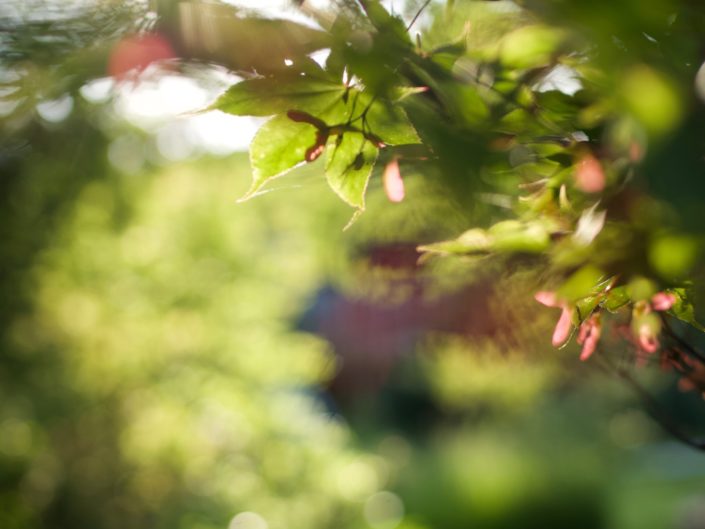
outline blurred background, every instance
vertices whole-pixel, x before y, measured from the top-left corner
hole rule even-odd
[[[409,169],[405,174],[407,197],[400,205],[387,202],[378,173],[373,174],[366,213],[350,230],[342,231],[352,212],[329,191],[316,163],[298,170],[276,184],[277,190],[238,205],[251,180],[246,148],[260,120],[199,112],[236,78],[217,67],[172,65],[170,49],[154,41],[146,58],[127,60],[147,67],[140,78],[123,77],[119,44],[150,21],[149,5],[142,2],[12,0],[0,8],[0,528],[339,529],[571,528],[576,529],[701,529],[705,527],[705,457],[668,437],[645,413],[643,404],[625,385],[580,362],[575,349],[553,350],[548,342],[556,313],[538,309],[532,297],[541,281],[518,260],[418,263],[417,244],[457,235],[484,211],[467,212],[443,189]],[[698,395],[679,393],[670,378],[647,380],[665,402],[676,402],[678,419],[697,420]],[[256,2],[246,8],[281,8]],[[423,2],[408,2],[409,14]]]

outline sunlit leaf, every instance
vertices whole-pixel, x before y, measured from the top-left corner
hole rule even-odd
[[[359,209],[364,209],[365,203],[364,197],[370,175],[378,154],[378,148],[360,133],[348,132],[341,136],[329,138],[326,150],[325,174],[330,187],[346,202]]]
[[[506,36],[501,43],[500,54],[500,60],[506,65],[513,68],[533,68],[548,64],[558,49],[564,37],[561,31],[541,25],[530,25],[517,29]]]
[[[210,108],[236,115],[267,116],[285,112],[292,109],[305,111],[315,115],[326,111],[338,103],[343,104],[342,99],[346,89],[343,85],[303,76],[287,77],[279,78],[274,77],[246,80],[234,85],[225,92]]]
[[[299,164],[304,162],[307,150],[316,144],[316,129],[311,125],[294,121],[285,116],[276,116],[263,125],[258,131],[253,140],[250,147],[250,157],[253,173],[253,180],[252,185],[243,199],[247,199],[260,190],[265,183],[274,178],[284,174]]]

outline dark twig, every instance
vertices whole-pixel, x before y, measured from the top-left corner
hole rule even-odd
[[[693,438],[683,431],[681,427],[676,423],[657,401],[626,369],[618,367],[611,363],[601,351],[592,358],[601,360],[602,364],[595,362],[591,364],[608,374],[616,375],[620,379],[627,383],[643,402],[646,409],[650,416],[670,435],[687,445],[693,448],[701,451],[705,451],[705,440]]]
[[[428,6],[430,4],[431,0],[426,0],[426,1],[420,8],[407,26],[407,31],[411,30],[410,29],[415,23],[422,13]]]
[[[705,355],[704,355],[696,349],[682,337],[677,333],[675,332],[667,318],[663,315],[661,315],[661,318],[668,335],[672,338],[692,356],[696,358],[701,362],[705,364]]]

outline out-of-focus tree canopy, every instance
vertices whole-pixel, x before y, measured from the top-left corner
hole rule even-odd
[[[671,434],[699,448],[705,378],[698,310],[702,296],[705,10],[697,1],[608,2],[510,1],[408,1],[402,6],[374,1],[292,2],[285,21],[220,2],[38,1],[0,4],[0,527],[329,528],[415,529],[480,527],[691,528],[701,521],[703,463],[672,444],[645,415],[651,413]],[[262,119],[247,161],[241,156],[196,159],[192,139],[137,128],[121,116],[118,102],[141,85],[170,76],[210,86],[227,78],[231,86],[201,110]]]

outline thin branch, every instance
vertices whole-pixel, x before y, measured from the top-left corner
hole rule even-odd
[[[422,13],[428,6],[431,2],[431,0],[426,0],[426,1],[420,8],[407,26],[407,31],[411,30],[410,29],[415,23]]]
[[[642,400],[652,418],[654,418],[665,431],[685,444],[701,451],[705,451],[705,440],[693,438],[686,434],[678,424],[663,409],[652,395],[647,391],[624,369],[618,369],[616,373],[623,380],[627,382]]]
[[[683,430],[662,407],[652,395],[625,369],[615,366],[608,360],[604,354],[600,352],[596,357],[600,359],[604,365],[597,363],[592,364],[609,374],[614,374],[629,385],[640,398],[644,404],[648,413],[667,433],[689,446],[700,451],[705,451],[705,440],[693,438],[683,431]]]
[[[665,315],[661,315],[661,318],[668,335],[672,338],[692,356],[696,358],[701,362],[705,364],[705,355],[704,355],[696,349],[682,337],[677,333],[674,330]]]

